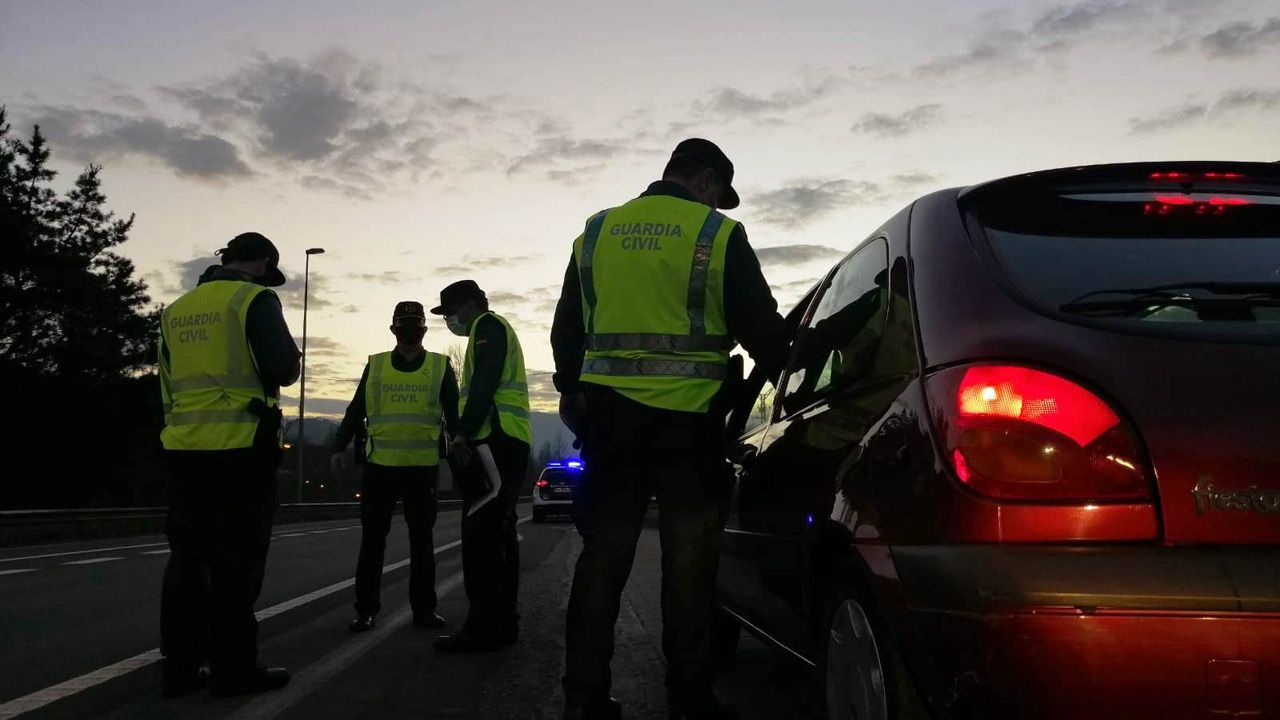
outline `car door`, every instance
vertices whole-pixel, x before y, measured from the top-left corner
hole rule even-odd
[[[746,434],[742,448],[735,502],[727,530],[727,544],[732,546],[737,599],[746,619],[777,641],[801,653],[810,643],[812,632],[808,617],[814,601],[805,583],[811,537],[831,514],[838,470],[856,449],[874,419],[866,407],[850,399],[871,390],[866,383],[885,327],[888,275],[888,252],[886,240],[875,237],[836,266],[819,289],[798,332],[788,367],[779,385],[770,422]]]

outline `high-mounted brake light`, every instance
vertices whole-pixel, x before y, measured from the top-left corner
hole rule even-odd
[[[1005,365],[974,365],[943,370],[926,380],[931,408],[956,478],[978,494],[998,500],[1087,503],[1143,500],[1150,499],[1150,486],[1142,470],[1137,440],[1109,404],[1082,386],[1057,375],[1025,367]]]
[[[1150,173],[1149,178],[1155,180],[1189,180],[1197,177],[1205,179],[1218,180],[1224,180],[1241,179],[1245,177],[1243,174],[1232,172],[1215,172],[1211,171],[1198,174],[1183,172],[1171,171],[1173,172],[1154,172]]]

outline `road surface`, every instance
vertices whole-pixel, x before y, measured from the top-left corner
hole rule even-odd
[[[570,523],[531,524],[527,505],[522,508],[521,641],[500,653],[462,657],[436,654],[430,642],[439,632],[413,627],[408,604],[407,532],[398,517],[388,541],[382,612],[377,630],[363,635],[350,635],[345,628],[353,614],[351,581],[359,542],[358,520],[280,526],[274,534],[264,589],[259,602],[261,658],[291,668],[294,681],[282,691],[252,697],[214,700],[203,694],[173,701],[159,698],[158,631],[159,590],[167,552],[162,536],[8,549],[0,557],[0,718],[284,718],[307,720],[338,718],[498,718],[549,720],[560,717],[564,608],[580,542]],[[655,527],[645,530],[619,621],[614,694],[625,703],[627,718],[666,718],[659,604],[659,552]],[[745,637],[735,666],[720,679],[720,695],[740,708],[744,718],[822,717],[812,677],[791,660]],[[458,544],[459,512],[442,511],[435,532],[441,612],[455,628],[466,612]]]

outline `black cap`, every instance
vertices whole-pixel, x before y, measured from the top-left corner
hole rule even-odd
[[[269,259],[269,269],[267,275],[263,280],[263,284],[269,287],[277,287],[283,285],[286,281],[285,277],[278,268],[280,254],[272,242],[262,234],[254,232],[249,232],[238,235],[228,242],[225,248],[219,250],[214,254],[222,256],[224,266],[228,262]]]
[[[414,301],[402,301],[397,304],[394,310],[392,321],[393,325],[399,324],[402,319],[416,319],[421,320],[425,325],[425,315],[422,303]]]
[[[724,181],[724,188],[721,195],[717,201],[717,207],[723,209],[734,209],[740,204],[739,196],[732,186],[734,168],[732,163],[718,146],[708,140],[697,138],[691,138],[678,143],[672,154],[673,159],[681,156],[695,158],[703,162],[719,176]]]
[[[467,300],[474,300],[481,303],[487,299],[484,292],[474,280],[462,280],[446,286],[440,293],[440,305],[432,309],[431,313],[437,315],[453,315]]]

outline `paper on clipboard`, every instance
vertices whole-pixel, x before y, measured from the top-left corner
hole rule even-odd
[[[466,516],[470,516],[496,497],[502,488],[502,480],[497,468],[491,449],[486,445],[477,445],[475,449],[475,460],[479,462],[488,481],[488,490],[470,506]]]

